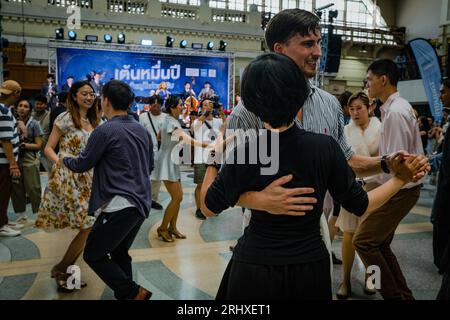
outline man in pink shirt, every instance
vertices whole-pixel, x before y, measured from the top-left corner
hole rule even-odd
[[[420,194],[421,180],[417,182],[408,184],[380,208],[361,218],[360,224],[354,236],[353,243],[359,255],[367,268],[371,266],[379,267],[381,284],[379,290],[384,299],[414,300],[413,294],[408,287],[397,260],[390,247],[396,229],[400,222],[416,204]],[[381,107],[381,120],[380,155],[388,155],[400,150],[404,150],[411,154],[424,154],[417,121],[411,105],[398,94],[397,85],[399,73],[397,66],[392,60],[382,59],[373,62],[369,67],[367,75],[369,95],[373,98],[378,98],[384,103]],[[390,177],[390,171],[382,159],[382,168],[385,173],[379,175],[377,179],[379,183],[385,183]]]

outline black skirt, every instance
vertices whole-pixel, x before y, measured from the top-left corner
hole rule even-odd
[[[303,264],[281,265],[262,265],[239,262],[231,259],[224,273],[216,298],[218,300],[298,300],[332,300],[331,280],[330,271],[330,259],[326,258],[318,261]]]

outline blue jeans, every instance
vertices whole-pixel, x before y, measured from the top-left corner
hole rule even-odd
[[[431,172],[435,172],[439,171],[439,170],[441,166],[443,156],[442,152],[431,157],[429,157],[429,161],[431,168]]]

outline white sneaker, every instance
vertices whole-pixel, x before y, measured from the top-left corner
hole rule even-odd
[[[6,225],[1,228],[0,229],[0,236],[11,237],[17,236],[21,235],[21,232],[17,230],[13,230],[12,228],[8,227],[8,225]]]
[[[15,223],[24,224],[26,224],[28,221],[28,217],[26,213],[20,213],[19,215],[18,213],[17,220],[16,218]]]
[[[16,222],[12,221],[14,222],[10,222],[6,225],[10,228],[15,230],[19,230],[24,228],[24,224],[23,224]]]

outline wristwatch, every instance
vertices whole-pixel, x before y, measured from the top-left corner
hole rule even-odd
[[[387,155],[383,155],[381,158],[380,165],[381,163],[381,167],[383,171],[383,172],[389,174],[390,172],[390,171],[387,165],[387,161],[386,161],[388,156]]]
[[[215,157],[216,155],[215,150],[211,150],[209,153],[209,155],[206,163],[206,167],[207,167],[211,166],[217,168],[215,169],[220,170],[221,165],[217,163]]]
[[[215,163],[212,163],[206,164],[206,167],[213,167],[217,169],[218,170],[220,170],[221,166],[221,165],[214,162]]]

